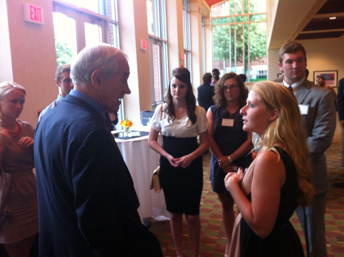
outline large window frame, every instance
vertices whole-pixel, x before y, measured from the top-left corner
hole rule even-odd
[[[153,17],[148,17],[148,9],[147,13],[148,20],[151,19],[153,28],[148,28],[149,36],[150,59],[151,73],[151,84],[152,106],[153,110],[159,104],[165,101],[166,92],[168,88],[169,77],[168,72],[168,57],[167,38],[166,15],[166,0],[151,0],[149,1],[153,6]],[[154,52],[156,55],[152,56]],[[155,51],[158,49],[158,52]]]
[[[214,39],[215,41],[215,28],[221,26],[228,27],[229,42],[227,42],[229,46],[228,50],[229,54],[228,59],[223,59],[223,69],[220,69],[220,73],[232,71],[238,73],[245,73],[249,83],[253,77],[260,79],[267,75],[267,64],[266,66],[266,70],[263,75],[256,73],[254,69],[252,69],[253,63],[257,60],[251,60],[251,25],[254,24],[265,25],[265,30],[267,27],[267,22],[266,1],[263,7],[264,11],[253,12],[250,7],[257,1],[251,0],[226,0],[212,6],[212,23]],[[215,60],[215,53],[214,51],[213,60],[213,67],[216,67]],[[238,45],[242,44],[241,52],[238,52]],[[267,49],[265,49],[265,57],[261,59],[265,59],[267,55]],[[241,55],[241,61],[239,61],[237,57]],[[237,65],[241,62],[243,67]],[[229,66],[226,66],[226,62],[229,62]],[[239,38],[240,33],[243,37]],[[241,43],[237,41],[241,39]],[[214,44],[214,50],[216,47]],[[226,52],[226,49],[222,50]]]
[[[183,0],[183,29],[184,49],[184,62],[185,68],[187,68],[190,72],[190,74],[192,70],[191,63],[191,39],[190,20],[190,16],[189,3],[187,0]]]
[[[88,23],[100,26],[101,28],[101,42],[113,45],[118,48],[120,48],[118,21],[118,15],[117,0],[98,0],[98,12],[93,11],[85,8],[80,7],[67,1],[57,0],[53,0],[53,12],[61,13],[75,20],[76,28],[77,54],[86,46],[85,23]],[[122,120],[124,117],[123,99],[120,99],[122,103],[118,111],[118,121]],[[120,129],[119,121],[115,129]],[[113,10],[108,10],[109,6],[111,6]]]

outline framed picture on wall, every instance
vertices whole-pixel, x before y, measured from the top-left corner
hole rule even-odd
[[[314,71],[314,83],[316,83],[316,79],[318,76],[322,76],[324,78],[327,85],[333,87],[337,87],[338,85],[338,71],[336,70],[332,70],[328,71]]]

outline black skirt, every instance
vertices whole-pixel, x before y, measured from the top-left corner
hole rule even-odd
[[[201,156],[195,159],[188,167],[184,169],[180,167],[176,168],[170,165],[169,161],[165,157],[161,156],[160,161],[160,181],[164,192],[167,210],[172,213],[178,213],[190,215],[195,215],[199,214],[200,204],[203,185],[203,173],[202,158]],[[178,158],[189,154],[197,149],[199,145],[198,145],[196,137],[190,138],[183,138],[169,137],[163,136],[163,149],[175,158]]]

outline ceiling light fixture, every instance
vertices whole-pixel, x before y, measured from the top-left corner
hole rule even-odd
[[[337,18],[335,17],[329,17],[330,20],[335,20]]]

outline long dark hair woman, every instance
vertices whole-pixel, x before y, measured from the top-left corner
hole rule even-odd
[[[203,185],[203,178],[202,155],[209,147],[208,138],[208,123],[204,109],[196,105],[196,100],[192,90],[190,79],[190,72],[185,68],[180,67],[173,70],[167,94],[167,103],[157,106],[154,114],[151,120],[151,128],[149,138],[149,146],[161,155],[160,164],[160,181],[164,191],[165,198],[167,209],[171,214],[171,228],[174,241],[178,256],[186,257],[183,251],[183,215],[185,215],[189,230],[192,246],[192,256],[199,257],[200,225],[200,219],[199,214],[201,197]],[[163,137],[163,146],[160,146],[157,140],[160,131]],[[200,136],[200,144],[197,143],[197,136]]]
[[[224,183],[224,179],[227,173],[232,172],[238,167],[247,168],[252,161],[252,155],[249,153],[252,148],[252,134],[245,132],[242,128],[243,124],[242,117],[239,110],[245,105],[248,92],[241,78],[232,72],[223,75],[215,87],[215,94],[214,98],[216,105],[211,106],[207,112],[207,116],[209,123],[209,136],[210,148],[212,152],[211,163],[211,173],[210,177],[213,191],[217,193],[222,205],[222,215],[227,241],[227,245],[224,256],[228,256],[229,249],[234,221],[234,213],[233,206],[234,202],[232,197],[225,187]]]
[[[38,232],[38,211],[36,181],[33,171],[34,166],[33,153],[33,143],[34,129],[29,123],[17,119],[22,112],[25,100],[26,90],[21,86],[12,82],[3,82],[0,86],[0,166],[1,171],[0,186],[0,244],[4,244],[6,250],[10,257],[28,257],[31,247]]]

